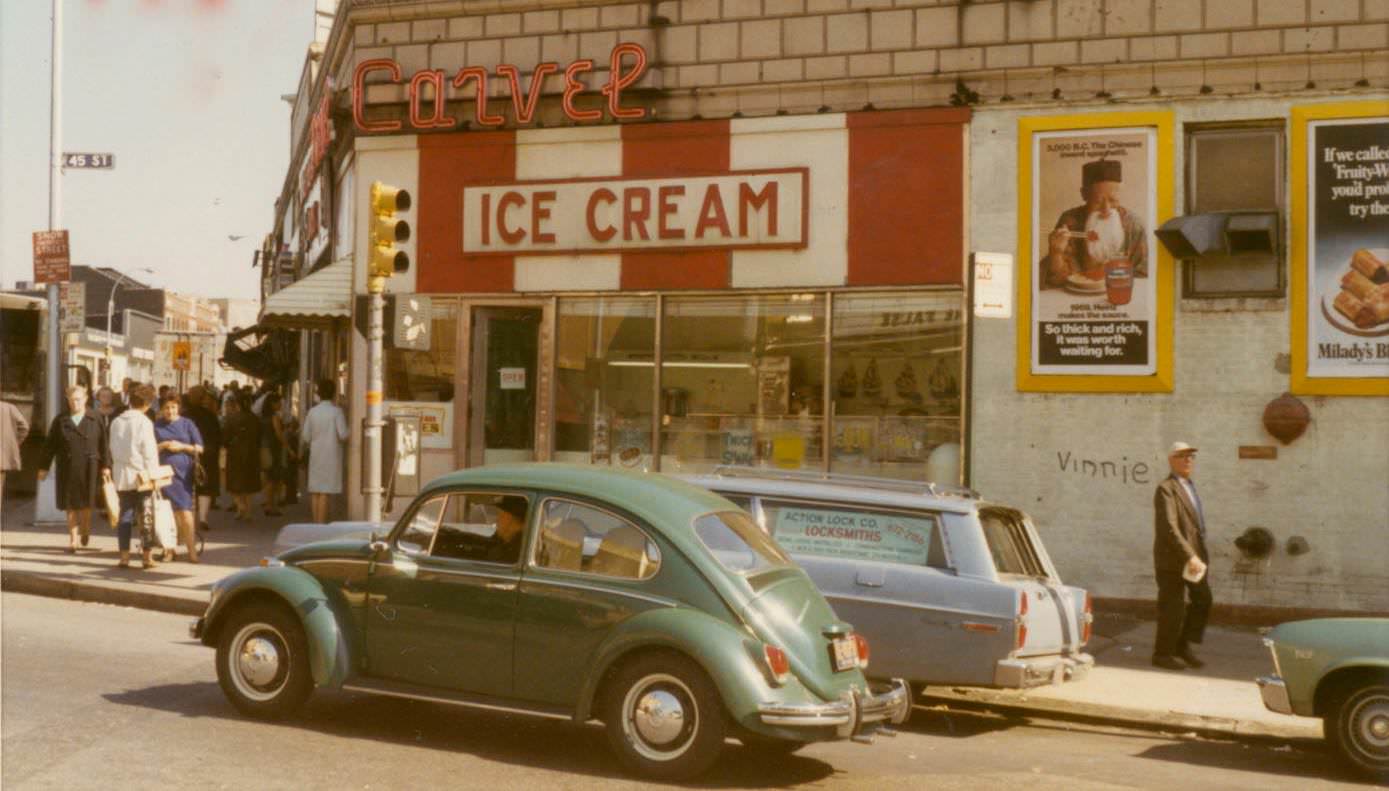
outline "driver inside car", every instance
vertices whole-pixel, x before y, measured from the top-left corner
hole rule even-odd
[[[525,526],[528,507],[528,501],[525,497],[509,496],[501,498],[497,504],[496,531],[482,559],[486,561],[511,565],[516,563],[520,557],[523,531]]]

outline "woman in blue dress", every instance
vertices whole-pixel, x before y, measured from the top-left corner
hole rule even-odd
[[[179,415],[179,398],[170,394],[161,401],[159,417],[154,424],[160,463],[173,467],[174,476],[171,482],[160,491],[171,504],[180,539],[184,542],[189,562],[199,563],[196,546],[194,507],[194,468],[203,449],[203,440],[194,422]],[[173,547],[165,547],[164,560],[174,560],[175,551]]]

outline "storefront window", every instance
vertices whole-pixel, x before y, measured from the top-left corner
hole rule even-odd
[[[555,460],[629,467],[652,470],[652,411],[654,380],[656,298],[652,297],[595,297],[559,299],[556,374]]]
[[[823,469],[821,438],[823,407],[825,312],[825,293],[802,293],[713,297],[673,297],[665,299],[661,388],[662,472],[706,471],[720,465],[773,467],[784,469]]]
[[[386,399],[394,401],[435,402],[452,402],[454,395],[455,370],[457,358],[457,330],[458,308],[456,303],[435,299],[433,303],[430,347],[428,351],[387,348],[385,354],[385,379]]]
[[[835,295],[831,381],[833,404],[832,472],[956,484],[960,483],[962,320],[959,291],[910,294]]]

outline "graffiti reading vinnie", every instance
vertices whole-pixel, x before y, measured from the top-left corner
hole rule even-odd
[[[1070,472],[1093,478],[1098,478],[1107,480],[1114,479],[1126,484],[1145,485],[1150,483],[1151,468],[1144,462],[1130,462],[1126,456],[1121,457],[1121,461],[1086,459],[1077,458],[1071,451],[1057,451],[1056,455],[1059,467],[1062,472]]]

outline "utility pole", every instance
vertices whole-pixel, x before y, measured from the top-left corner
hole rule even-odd
[[[61,105],[62,89],[62,0],[51,0],[52,16],[51,53],[49,207],[48,226],[49,231],[59,230],[61,223],[62,147]],[[61,410],[62,388],[62,357],[64,353],[60,329],[60,287],[58,283],[49,283],[47,287],[47,334],[45,419],[50,423]],[[35,506],[35,523],[60,521],[65,517],[56,506],[56,476],[48,475],[39,485]]]

